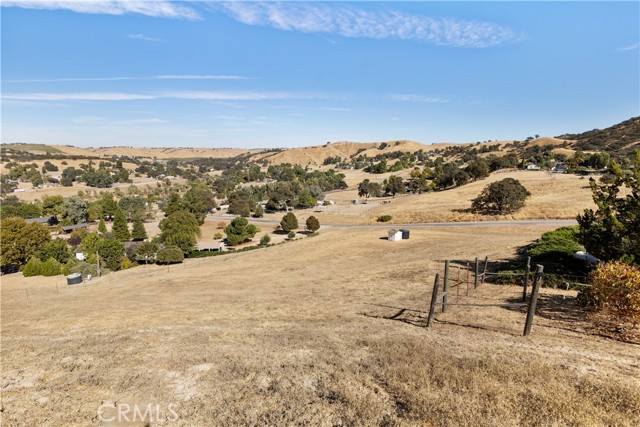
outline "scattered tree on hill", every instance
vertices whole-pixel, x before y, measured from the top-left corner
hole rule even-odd
[[[472,202],[472,210],[478,212],[488,214],[504,214],[513,213],[524,206],[526,198],[530,196],[529,192],[518,180],[511,178],[504,179],[487,185],[477,197]]]
[[[100,202],[102,209],[102,215],[106,218],[112,219],[114,216],[118,208],[118,204],[114,198],[113,193],[109,192],[105,192],[101,197]]]
[[[159,264],[171,264],[182,263],[184,259],[184,253],[179,247],[175,246],[167,246],[157,251],[156,262]]]
[[[580,229],[580,240],[591,254],[602,260],[622,260],[640,265],[640,211],[640,151],[636,151],[633,171],[626,173],[613,161],[611,171],[616,179],[610,184],[598,185],[594,179],[590,178],[590,184],[597,210],[585,209],[584,213],[577,217]],[[626,196],[621,196],[620,191],[626,188]]]
[[[297,217],[291,212],[287,212],[289,213],[285,214],[280,223],[281,229],[287,232],[294,230],[295,230],[299,227]]]
[[[364,179],[363,181],[359,183],[357,187],[359,196],[368,198],[371,197],[380,197],[382,194],[382,189],[379,183],[372,182],[368,179]]]
[[[105,235],[107,234],[107,230],[106,225],[103,219],[101,218],[98,225],[98,230],[101,234]]]
[[[159,227],[161,229],[160,240],[168,246],[177,246],[186,254],[190,253],[196,243],[196,238],[201,235],[199,224],[194,214],[183,210],[179,210],[172,213],[160,222]]]
[[[320,229],[320,224],[318,219],[314,216],[310,216],[306,221],[306,226],[307,230],[308,230],[315,233],[316,231]]]
[[[128,225],[124,212],[118,207],[115,214],[112,226],[112,236],[116,239],[122,242],[127,241],[131,238],[129,230]]]
[[[193,213],[198,221],[199,225],[203,224],[207,213],[212,209],[216,207],[216,205],[212,191],[205,183],[201,182],[191,186],[191,187],[185,194],[182,200],[183,205],[187,211]]]
[[[125,256],[126,251],[122,243],[117,238],[110,238],[99,241],[96,248],[100,258],[103,263],[109,270],[116,271],[121,268],[121,264]]]
[[[258,231],[254,224],[249,224],[247,219],[243,217],[237,217],[225,228],[225,232],[230,245],[235,246],[239,244],[249,240],[254,237],[257,231]]]
[[[394,175],[390,175],[388,179],[384,181],[385,192],[392,195],[394,198],[396,194],[404,194],[406,191],[404,180],[400,177]]]
[[[169,198],[164,207],[165,217],[169,217],[172,213],[185,210],[184,205],[180,196],[176,191],[170,193]]]
[[[142,220],[140,218],[136,218],[133,222],[132,230],[131,235],[131,239],[135,241],[141,241],[146,239],[147,237],[147,233]]]
[[[51,240],[49,231],[46,226],[37,223],[27,224],[24,219],[16,217],[4,219],[0,222],[0,265],[14,265],[19,266],[24,264],[32,257],[36,256],[44,245]]]
[[[80,172],[73,167],[68,167],[63,170],[61,176],[61,184],[66,187],[69,187],[73,185],[73,183],[76,179]]]

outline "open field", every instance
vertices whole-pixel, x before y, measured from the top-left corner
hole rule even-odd
[[[640,347],[582,333],[549,316],[536,318],[533,335],[521,338],[524,316],[518,311],[492,308],[484,315],[476,310],[440,315],[434,328],[426,330],[423,322],[434,274],[444,258],[467,259],[487,255],[494,260],[514,255],[515,250],[550,228],[537,226],[477,228],[412,229],[411,240],[391,243],[380,239],[385,233],[378,229],[334,228],[313,237],[258,251],[187,261],[184,265],[167,267],[151,266],[117,272],[82,285],[64,286],[61,278],[2,276],[2,425],[80,426],[101,424],[95,413],[102,403],[131,402],[158,404],[165,411],[173,404],[179,420],[148,425],[202,426],[206,425],[433,426],[557,425],[587,426],[608,425],[632,426],[640,424]],[[418,310],[411,319],[391,318],[401,307]],[[543,296],[562,296],[570,306],[574,293],[543,290]],[[507,299],[519,289],[503,287],[502,294]],[[480,290],[496,298],[491,285]]]

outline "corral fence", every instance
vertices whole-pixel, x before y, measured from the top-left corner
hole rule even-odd
[[[474,262],[451,262],[451,260],[445,260],[442,276],[439,271],[435,277],[429,308],[426,327],[432,327],[436,312],[446,313],[449,307],[483,307],[526,308],[526,315],[523,336],[528,336],[531,332],[538,299],[539,290],[544,280],[554,287],[579,288],[588,287],[585,276],[554,274],[545,274],[543,264],[537,264],[532,271],[531,258],[527,259],[523,272],[488,272],[489,258],[485,257],[483,262],[477,257]],[[468,302],[468,297],[472,297],[475,291],[485,283],[509,283],[523,286],[520,302],[498,302],[484,303]]]

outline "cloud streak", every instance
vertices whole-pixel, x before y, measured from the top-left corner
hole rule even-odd
[[[395,101],[402,102],[430,103],[444,103],[448,102],[445,98],[433,97],[415,94],[396,94],[391,96],[391,99]]]
[[[29,9],[62,10],[67,10],[79,13],[94,14],[106,14],[113,15],[136,14],[162,18],[196,20],[201,19],[199,13],[192,8],[164,0],[86,0],[82,1],[72,0],[2,0],[2,7],[17,7]]]
[[[295,99],[308,99],[313,98],[313,95],[308,95],[294,94],[283,92],[226,92],[204,91],[168,91],[150,94],[117,92],[86,92],[64,93],[24,93],[2,94],[2,99],[9,101],[125,101],[165,99],[196,100],[237,101],[251,101],[272,100]]]
[[[640,43],[636,43],[634,44],[617,48],[616,50],[620,52],[626,52],[630,51],[637,50],[640,48]]]
[[[143,34],[137,33],[139,34],[128,34],[127,37],[128,38],[136,40],[150,41],[153,42],[162,42],[165,40],[158,38],[151,37]]]
[[[6,83],[43,83],[66,82],[79,82],[102,81],[115,81],[138,80],[249,80],[253,78],[233,75],[157,75],[159,76],[139,77],[109,77],[67,78],[22,79],[4,80],[1,82]]]
[[[258,26],[266,26],[285,31],[296,31],[306,33],[326,33],[355,38],[410,40],[440,46],[467,48],[486,48],[520,40],[522,36],[510,28],[489,22],[466,21],[450,18],[436,18],[412,15],[393,10],[381,9],[371,11],[349,6],[308,3],[308,2],[212,2],[207,4],[210,10],[223,12],[237,21],[247,25]]]

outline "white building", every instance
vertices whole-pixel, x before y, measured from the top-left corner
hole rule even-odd
[[[392,229],[388,231],[388,240],[391,241],[397,241],[402,240],[402,232],[398,230]]]

